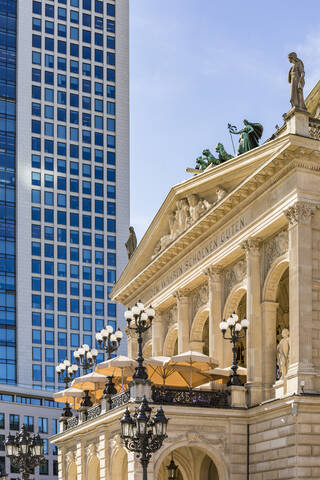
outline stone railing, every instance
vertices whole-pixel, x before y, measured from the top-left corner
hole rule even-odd
[[[320,140],[320,120],[315,118],[309,118],[309,136],[317,140]]]
[[[78,416],[74,416],[70,418],[67,421],[66,425],[66,429],[70,429],[76,427],[78,425],[79,421],[79,417]]]
[[[127,390],[111,397],[110,404],[110,409],[114,409],[122,406],[128,403],[130,399],[130,390]]]
[[[92,420],[97,417],[101,414],[101,404],[99,404],[95,406],[88,409],[86,413],[86,421]]]
[[[229,393],[226,389],[225,391],[193,390],[183,388],[159,387],[152,387],[152,399],[154,403],[166,405],[188,406],[193,407],[218,408],[230,408]]]

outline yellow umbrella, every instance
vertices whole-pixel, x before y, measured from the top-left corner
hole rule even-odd
[[[135,368],[138,364],[138,362],[128,357],[123,355],[118,356],[100,363],[97,365],[96,370],[97,372],[106,376],[111,376],[116,379],[121,377],[121,385],[123,390],[124,376],[127,382],[132,376]]]
[[[215,368],[207,370],[205,373],[209,374],[213,379],[222,379],[223,381],[227,381],[232,373],[232,370],[230,365],[229,367],[223,368]],[[237,372],[237,373],[241,378],[242,381],[245,381],[245,377],[247,376],[247,368],[243,367],[238,367]]]
[[[188,351],[180,354],[176,355],[171,358],[171,363],[180,365],[185,366],[189,366],[190,382],[190,389],[192,388],[193,382],[193,367],[199,370],[204,371],[208,369],[208,365],[211,366],[216,365],[219,363],[206,355],[199,352]]]
[[[95,372],[91,372],[91,373],[78,377],[74,379],[71,385],[84,391],[94,391],[95,399],[96,400],[97,393],[102,394],[106,381],[106,377],[105,376]]]
[[[145,362],[149,378],[154,384],[175,387],[182,387],[190,385],[190,366],[186,366],[170,363],[171,359],[170,357],[159,356],[157,357],[150,357],[145,359]],[[206,374],[191,366],[192,372],[192,386],[194,387],[203,383],[209,379],[209,375]]]
[[[65,403],[73,403],[73,407],[74,409],[79,408],[81,399],[83,394],[83,391],[77,388],[71,387],[68,388],[55,393],[54,394],[54,400],[58,402]]]

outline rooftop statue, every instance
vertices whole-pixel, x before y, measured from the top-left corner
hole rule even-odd
[[[134,229],[134,227],[130,226],[129,229],[129,237],[126,243],[125,244],[128,256],[128,258],[129,260],[132,256],[137,246],[137,240],[136,235]]]
[[[226,152],[222,143],[218,143],[216,147],[216,151],[219,155],[216,159],[209,149],[205,149],[202,153],[203,157],[201,156],[196,159],[196,165],[195,169],[202,171],[203,171],[210,165],[218,165],[234,157]]]
[[[255,148],[259,145],[259,141],[262,135],[263,131],[263,126],[258,123],[254,123],[244,120],[244,126],[242,130],[237,131],[235,126],[228,124],[228,127],[231,134],[240,134],[238,150],[238,155],[249,151],[254,148]]]
[[[293,64],[289,71],[288,80],[291,85],[291,96],[290,101],[293,108],[297,108],[301,109],[306,110],[306,106],[304,100],[303,90],[305,83],[305,76],[304,65],[302,61],[297,56],[296,52],[291,52],[288,56],[289,62]]]

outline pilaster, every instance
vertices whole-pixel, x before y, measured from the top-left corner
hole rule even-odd
[[[85,464],[85,463],[84,442],[80,435],[79,437],[81,437],[77,439],[76,448],[75,459],[77,471],[77,480],[84,480],[85,478],[85,470],[84,472]]]
[[[306,392],[314,389],[313,381],[314,369],[312,359],[312,227],[311,220],[317,206],[308,203],[299,201],[284,212],[289,224],[288,230],[289,234],[289,320],[290,342],[289,367],[287,375],[287,393],[299,392],[301,381],[305,381],[304,382]]]
[[[263,340],[263,359],[262,357],[263,370],[264,400],[266,400],[274,397],[274,391],[273,386],[276,381],[276,366],[277,350],[276,333],[277,311],[279,305],[277,302],[269,301],[264,301],[262,304],[262,318]]]
[[[178,332],[178,353],[182,353],[190,349],[190,331],[189,308],[189,298],[186,293],[179,290],[173,294],[175,299],[176,299],[177,305]]]
[[[156,312],[154,319],[152,323],[152,356],[161,356],[163,353],[163,346],[165,335],[165,331],[164,324],[162,316],[160,312]]]
[[[263,397],[262,384],[262,330],[261,307],[261,283],[260,252],[260,239],[249,238],[241,244],[241,248],[245,251],[247,263],[247,318],[249,322],[249,326],[247,336],[247,385],[249,392],[249,404],[253,405],[261,402]]]
[[[222,365],[223,355],[223,341],[221,332],[219,325],[222,320],[222,268],[218,266],[209,266],[204,272],[208,279],[209,302],[209,356],[218,360],[219,364]]]

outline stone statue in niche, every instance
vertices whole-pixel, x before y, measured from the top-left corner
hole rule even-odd
[[[289,335],[289,330],[287,329],[283,329],[282,332],[282,338],[277,347],[277,361],[279,372],[279,378],[282,379],[287,375],[289,363],[290,344]]]
[[[155,246],[152,257],[153,259],[181,234],[194,223],[209,210],[212,205],[205,199],[200,198],[198,194],[191,194],[187,197],[185,197],[176,201],[176,209],[168,214],[169,232],[162,236]]]

